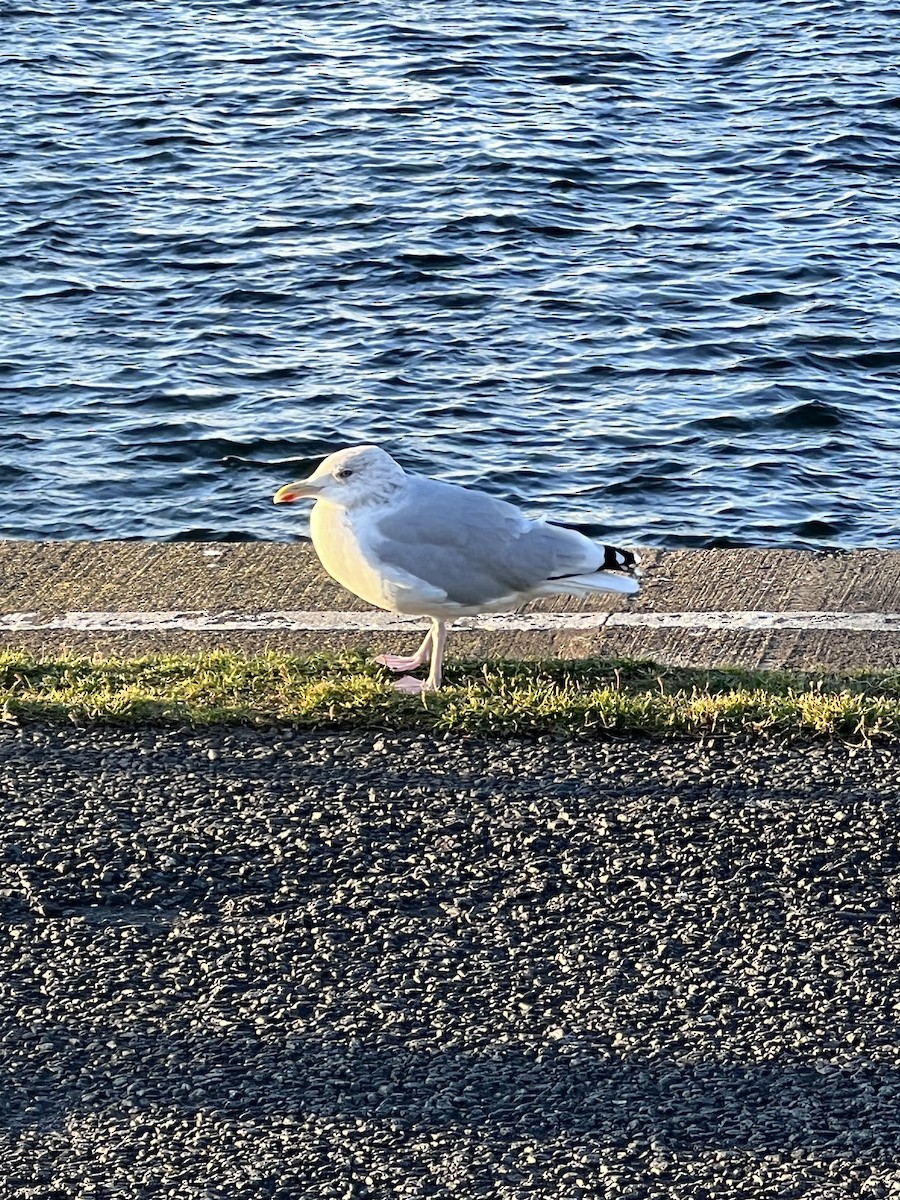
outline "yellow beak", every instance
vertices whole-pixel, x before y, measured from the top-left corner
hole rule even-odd
[[[321,488],[309,481],[305,481],[283,485],[273,496],[273,504],[287,504],[301,498],[317,498]]]

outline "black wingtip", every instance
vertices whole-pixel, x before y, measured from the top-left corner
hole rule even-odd
[[[604,561],[601,569],[606,570],[633,573],[640,563],[640,556],[634,552],[605,544],[604,548]]]

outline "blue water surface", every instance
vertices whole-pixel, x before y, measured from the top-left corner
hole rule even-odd
[[[289,538],[305,531],[303,513],[272,508],[271,492],[338,446],[376,440],[412,469],[484,488],[542,514],[640,545],[890,546],[897,541],[900,451],[900,7],[863,0],[748,0],[587,4],[582,0],[429,0],[425,3],[141,0],[41,0],[0,12],[3,108],[0,112],[0,536],[18,538]]]

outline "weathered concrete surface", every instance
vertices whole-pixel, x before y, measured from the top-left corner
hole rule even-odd
[[[0,614],[28,612],[48,617],[74,611],[152,611],[195,610],[253,612],[280,610],[369,611],[366,605],[333,583],[323,572],[309,543],[254,543],[42,542],[0,541]],[[645,551],[646,577],[641,595],[633,603],[608,595],[585,601],[566,597],[532,603],[526,611],[578,612],[587,610],[647,612],[778,611],[900,612],[900,552],[862,551],[829,555],[777,550],[708,550],[664,552]],[[561,631],[502,633],[456,631],[448,647],[451,657],[578,657],[596,654],[651,658],[675,664],[813,667],[890,667],[900,664],[900,632],[797,630],[676,630],[612,627],[584,633]],[[300,653],[358,645],[376,651],[402,648],[407,636],[363,630],[358,633],[238,632],[144,632],[0,631],[0,645],[45,652],[131,653],[230,646],[253,651],[272,646]]]

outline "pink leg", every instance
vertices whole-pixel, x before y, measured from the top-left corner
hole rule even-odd
[[[412,656],[403,656],[386,654],[378,656],[374,659],[375,662],[397,672],[402,672],[414,670],[428,663],[432,642],[432,633],[430,629],[420,646]]]
[[[435,620],[433,624],[433,643],[430,672],[425,685],[427,690],[439,690],[442,682],[442,663],[444,647],[447,634],[446,625],[443,621]]]
[[[431,641],[432,650],[431,655],[431,668],[427,679],[423,681],[407,675],[396,681],[394,685],[396,690],[409,694],[420,694],[426,691],[435,691],[440,689],[442,676],[442,662],[443,652],[446,636],[446,626],[444,622],[433,617],[432,622],[432,630],[427,640]]]

